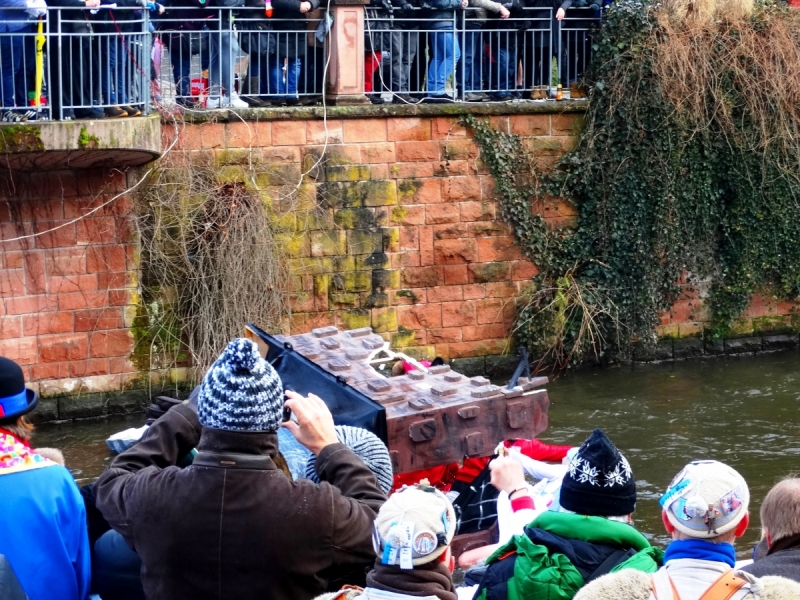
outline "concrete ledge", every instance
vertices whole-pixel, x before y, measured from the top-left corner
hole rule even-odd
[[[27,170],[85,169],[96,167],[123,167],[139,165],[152,161],[161,155],[161,124],[159,115],[121,119],[81,120],[61,122],[49,121],[0,125],[0,165],[11,170]]]
[[[454,116],[468,115],[501,116],[524,114],[547,114],[580,113],[585,112],[588,102],[584,100],[569,100],[565,101],[527,101],[437,104],[430,104],[330,105],[325,109],[321,106],[258,108],[235,110],[218,110],[186,111],[183,116],[184,121],[188,123],[219,122],[239,121],[304,120],[323,119],[327,110],[327,118],[411,117]]]

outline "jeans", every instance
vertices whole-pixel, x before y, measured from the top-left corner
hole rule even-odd
[[[459,88],[460,92],[465,93],[480,92],[482,89],[481,75],[483,58],[483,46],[482,31],[479,25],[469,26],[464,34],[463,42],[464,46],[463,55],[463,63],[458,66],[457,78],[459,83]]]
[[[283,72],[283,59],[275,55],[269,55],[269,93],[293,98],[297,97],[298,91],[298,84],[301,72],[302,62],[299,57],[293,58],[287,58],[287,70],[285,80]]]
[[[457,37],[452,30],[438,30],[430,33],[431,58],[428,70],[427,88],[428,96],[440,96],[445,94],[447,80],[453,75],[456,62],[460,59],[460,49]]]
[[[2,71],[2,78],[0,82],[2,86],[1,94],[2,98],[2,106],[5,108],[13,108],[15,105],[15,88],[14,86],[15,76],[20,67],[21,63],[23,48],[23,36],[8,35],[6,32],[0,38],[0,68]]]
[[[233,48],[237,47],[233,40],[232,23],[230,11],[222,11],[222,17],[218,24],[211,25],[211,30],[219,26],[219,31],[213,31],[209,34],[210,40],[209,96],[220,96],[223,90],[229,95],[234,90],[233,71]]]
[[[127,105],[129,101],[130,73],[130,58],[124,42],[120,35],[100,38],[106,43],[101,43],[101,59],[102,65],[100,74],[102,79],[102,92],[105,103],[113,105]],[[131,41],[129,37],[126,41]]]
[[[491,71],[491,88],[495,97],[502,98],[509,97],[516,87],[517,47],[517,40],[515,32],[496,31],[491,37],[491,51],[495,62]]]
[[[415,31],[391,31],[391,90],[397,92],[410,92],[409,82],[411,68],[414,60],[419,42],[419,33]],[[415,90],[419,89],[419,85],[415,85]]]
[[[140,578],[141,559],[127,544],[121,535],[112,529],[106,532],[95,542],[92,569],[92,588],[94,593],[100,594],[103,600],[144,600],[145,596]]]

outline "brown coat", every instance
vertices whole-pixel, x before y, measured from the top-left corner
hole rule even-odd
[[[318,455],[317,471],[323,483],[316,485],[307,480],[291,482],[270,459],[277,453],[277,434],[237,432],[201,428],[195,413],[187,406],[178,406],[156,421],[139,443],[116,458],[97,483],[97,506],[113,528],[120,532],[143,559],[142,579],[146,595],[150,600],[301,600],[313,598],[326,590],[326,573],[375,560],[371,542],[372,522],[385,499],[372,472],[344,444],[331,444]],[[199,452],[193,465],[184,469],[172,466],[195,445]]]

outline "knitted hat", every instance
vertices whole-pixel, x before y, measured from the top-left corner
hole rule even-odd
[[[670,521],[678,531],[694,538],[712,538],[734,530],[747,513],[750,499],[749,489],[743,477],[734,469],[720,462],[711,460],[701,461],[697,460],[688,464],[672,481],[660,502]]]
[[[344,425],[335,426],[339,442],[345,445],[355,453],[375,475],[382,490],[388,494],[393,484],[393,473],[391,459],[387,447],[377,436],[365,429]],[[305,478],[309,479],[316,483],[320,483],[316,470],[316,455],[310,454],[305,469]]]
[[[276,372],[261,356],[255,343],[242,337],[230,342],[222,354],[212,365],[203,378],[198,396],[198,415],[200,423],[205,427],[238,431],[277,431],[281,424],[284,399],[282,382]]]
[[[563,479],[560,494],[560,503],[563,508],[582,515],[610,517],[628,515],[634,512],[636,500],[636,487],[631,468],[628,462],[601,429],[595,429],[583,444],[569,464],[569,469]]]
[[[456,516],[453,506],[443,493],[430,486],[416,484],[412,486],[405,486],[390,496],[380,509],[374,524],[373,543],[375,551],[384,564],[398,564],[402,568],[411,568],[406,561],[410,553],[411,564],[417,566],[432,562],[443,554],[452,541],[456,527]]]

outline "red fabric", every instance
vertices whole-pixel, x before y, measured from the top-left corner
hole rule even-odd
[[[459,469],[459,463],[451,463],[421,470],[395,475],[392,491],[395,491],[404,485],[413,485],[423,479],[427,479],[431,485],[442,491],[449,491]]]
[[[491,457],[480,457],[478,458],[468,458],[464,459],[463,464],[456,474],[455,479],[467,483],[471,483],[483,470],[489,462]]]
[[[517,498],[511,501],[511,506],[513,513],[524,509],[535,509],[535,505],[533,499],[529,495],[525,495]]]
[[[518,447],[521,453],[530,458],[545,462],[561,462],[572,446],[566,445],[553,445],[544,443],[536,439],[527,440],[525,439],[518,439],[516,440],[508,440],[503,443],[507,448],[514,447]]]
[[[376,71],[380,65],[382,53],[380,52],[367,52],[365,56],[365,92],[373,92],[373,79]]]
[[[800,0],[789,0],[789,5],[793,7],[800,7]]]
[[[411,371],[416,370],[415,366],[409,362],[403,361],[403,367],[406,374]],[[418,361],[421,365],[427,368],[431,366],[432,362],[427,360]]]

